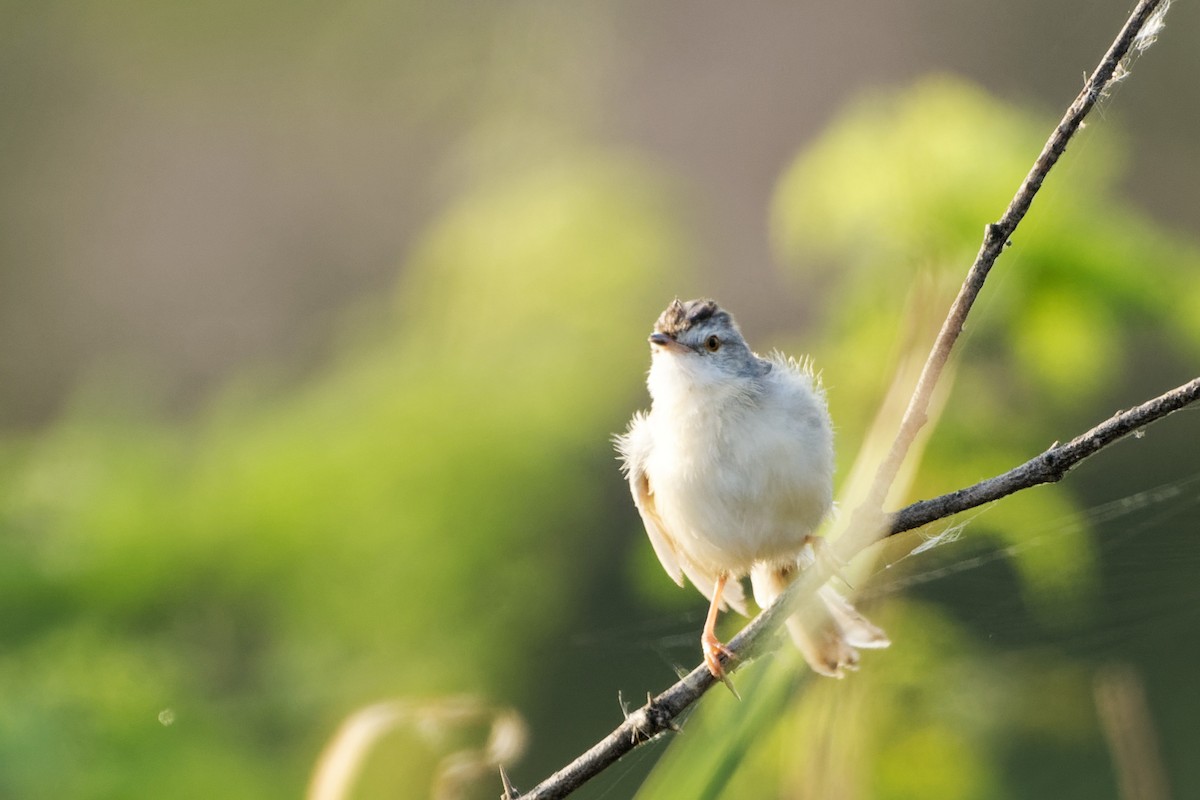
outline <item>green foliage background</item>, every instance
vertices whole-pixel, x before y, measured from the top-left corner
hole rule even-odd
[[[122,50],[108,13],[72,17],[109,71],[145,91],[176,76],[140,69],[145,63],[215,68],[220,83],[236,83],[249,42],[268,42],[265,63],[285,65],[310,27],[328,37],[323,57],[362,77],[361,95],[330,93],[319,57],[295,108],[317,97],[362,110],[381,92],[410,98],[405,137],[442,131],[448,107],[468,103],[480,116],[455,152],[443,206],[424,223],[385,297],[351,303],[315,366],[299,372],[266,364],[223,381],[185,414],[160,404],[144,367],[99,367],[48,423],[0,433],[0,797],[293,797],[302,793],[321,749],[348,713],[389,697],[431,702],[461,694],[520,710],[532,729],[529,754],[513,771],[520,786],[538,780],[616,724],[616,689],[633,702],[696,660],[699,597],[670,587],[642,539],[607,440],[644,401],[645,330],[670,297],[709,291],[679,179],[642,155],[598,144],[545,109],[570,104],[587,120],[588,72],[536,81],[563,54],[541,40],[529,46],[521,17],[432,22],[404,6],[408,69],[390,85],[373,67],[370,48],[390,48],[351,14],[331,28],[315,8],[299,7],[288,36],[274,31],[275,15],[225,4],[238,24],[152,4],[123,3],[153,34]],[[1195,748],[1194,636],[1195,416],[1169,421],[1072,476],[1067,486],[1027,492],[972,517],[960,541],[908,558],[919,536],[890,543],[864,592],[896,646],[867,656],[862,672],[843,682],[813,681],[786,651],[739,672],[743,704],[719,693],[708,696],[639,790],[653,757],[622,764],[582,796],[696,797],[1118,797],[1092,684],[1100,666],[1127,663],[1144,679],[1169,777],[1182,797],[1200,778],[1187,755]],[[817,319],[756,343],[813,355],[829,388],[845,476],[905,343],[924,338],[1054,121],[1049,116],[1010,106],[962,80],[943,75],[852,100],[778,177],[770,233],[792,291],[820,295]],[[1074,147],[991,279],[962,344],[950,400],[915,480],[915,497],[953,489],[1005,469],[1106,415],[1194,376],[1200,344],[1200,248],[1143,217],[1121,198],[1121,142],[1107,129]],[[355,797],[383,797],[430,784],[442,758],[476,734],[403,730],[378,742]],[[434,90],[426,77],[503,34],[517,43],[495,52],[494,84],[475,85],[450,68]],[[1157,487],[1166,500],[1152,503],[1136,492]]]

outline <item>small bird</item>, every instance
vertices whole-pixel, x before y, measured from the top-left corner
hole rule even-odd
[[[747,614],[740,578],[749,574],[756,603],[765,609],[815,558],[813,533],[832,509],[834,459],[832,427],[822,386],[809,365],[776,353],[762,359],[749,348],[732,316],[711,299],[676,300],[660,315],[649,338],[652,360],[647,382],[652,401],[650,412],[636,412],[626,432],[614,439],[636,505],[656,555],[667,573],[682,587],[685,575],[711,602],[701,641],[705,663],[714,677],[725,679],[721,659],[733,656],[714,632],[719,611],[726,607]],[[891,644],[886,636],[828,584],[818,591],[830,618],[811,631],[795,615],[786,623],[794,641],[814,672],[838,678],[858,665],[858,648],[882,648]]]

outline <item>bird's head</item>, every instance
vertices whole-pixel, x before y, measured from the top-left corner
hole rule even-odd
[[[769,367],[751,351],[733,317],[710,298],[682,301],[675,299],[660,316],[649,338],[652,354],[651,383],[670,383],[679,388],[694,389],[712,385],[749,380],[761,376]]]

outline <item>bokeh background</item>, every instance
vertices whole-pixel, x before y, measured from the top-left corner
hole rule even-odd
[[[644,539],[608,442],[645,398],[646,331],[670,298],[711,294],[736,313],[753,345],[814,355],[829,390],[844,478],[900,360],[923,347],[976,248],[1130,9],[1116,2],[624,3],[484,2],[0,2],[0,797],[293,797],[304,794],[320,753],[348,714],[386,700],[406,710],[364,755],[350,797],[494,797],[500,789],[481,749],[494,716],[515,712],[528,734],[513,780],[528,787],[596,741],[645,696],[697,661],[704,599],[666,579]],[[744,703],[713,692],[673,743],[658,741],[610,770],[580,797],[1108,798],[1190,796],[1200,792],[1197,716],[1200,414],[1185,411],[1098,456],[1063,482],[886,545],[856,590],[896,643],[846,682],[813,681],[785,650],[738,673]],[[1162,37],[1092,116],[994,273],[963,340],[946,405],[908,494],[927,497],[996,473],[1200,372],[1200,11],[1179,2]]]

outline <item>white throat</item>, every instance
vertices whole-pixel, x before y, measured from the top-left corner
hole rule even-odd
[[[731,405],[744,406],[754,398],[757,382],[752,379],[728,375],[713,364],[704,362],[701,358],[685,354],[659,352],[654,354],[647,382],[655,411],[679,420],[683,424],[697,424],[699,417],[722,415]]]

